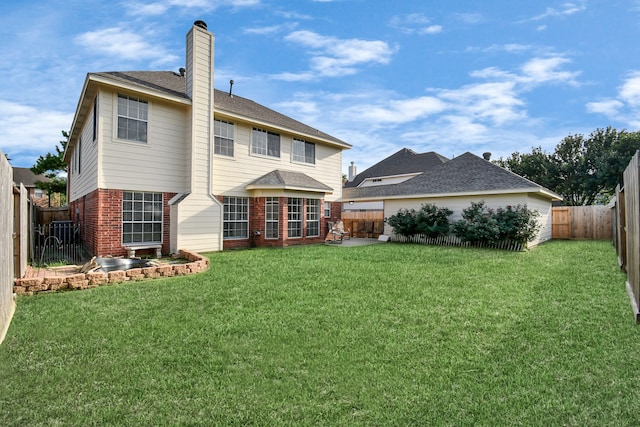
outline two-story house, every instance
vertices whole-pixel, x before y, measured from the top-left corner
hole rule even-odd
[[[163,253],[174,253],[181,249],[203,252],[250,246],[281,246],[323,242],[326,219],[340,215],[342,184],[342,151],[351,147],[343,141],[243,97],[214,89],[214,37],[203,21],[196,21],[186,35],[186,65],[178,71],[100,72],[87,75],[74,117],[64,158],[68,165],[68,198],[73,219],[80,224],[81,236],[89,252],[95,255],[124,255],[132,249],[156,248]]]

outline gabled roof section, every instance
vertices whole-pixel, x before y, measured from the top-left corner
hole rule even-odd
[[[80,132],[77,128],[84,120],[97,90],[97,85],[102,84],[136,90],[151,95],[172,100],[178,102],[191,103],[190,99],[186,93],[186,78],[180,74],[170,71],[115,71],[109,72],[88,73],[72,128],[70,140],[75,141],[74,132]],[[350,144],[251,100],[235,95],[231,96],[226,92],[214,89],[214,106],[215,112],[245,121],[251,122],[277,130],[297,134],[311,142],[321,142],[347,149],[351,148]]]
[[[374,187],[350,188],[343,189],[343,200],[397,198],[412,196],[427,196],[489,194],[495,194],[517,192],[538,193],[552,200],[562,200],[561,196],[533,182],[473,154],[468,152],[431,169],[420,175],[399,184]]]
[[[263,190],[267,189],[276,190],[288,190],[307,191],[325,193],[332,193],[333,189],[301,172],[297,172],[281,170],[275,170],[262,176],[247,184],[245,188],[248,190]]]
[[[52,180],[44,175],[37,175],[32,172],[29,168],[13,167],[13,181],[15,185],[23,184],[26,188],[35,187],[37,181],[48,183]]]
[[[449,160],[449,159],[433,151],[420,154],[416,153],[412,150],[404,148],[374,165],[357,175],[354,180],[345,184],[344,188],[358,187],[365,179],[424,172]]]

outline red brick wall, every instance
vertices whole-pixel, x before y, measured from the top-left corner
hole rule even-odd
[[[126,256],[126,249],[122,244],[122,190],[111,190],[99,189],[71,203],[71,211],[74,222],[81,222],[81,236],[88,252],[93,255],[100,256]],[[167,203],[176,193],[163,193],[163,236],[162,253],[169,253],[170,225],[170,209]],[[135,255],[154,254],[154,250],[137,251]]]
[[[320,235],[316,237],[311,237],[307,238],[305,235],[306,227],[306,215],[303,215],[303,238],[288,238],[287,222],[288,212],[287,197],[279,197],[279,239],[267,239],[265,236],[265,197],[259,197],[257,198],[249,198],[249,238],[245,239],[229,239],[223,241],[223,249],[230,249],[254,247],[282,247],[307,244],[320,243],[324,241],[326,227],[326,219],[324,217],[324,205],[322,200],[320,203]],[[332,213],[338,208],[338,216],[341,209],[341,204],[335,201],[332,205]],[[219,199],[224,204],[224,197],[220,196]],[[256,230],[260,232],[260,235],[253,234]]]

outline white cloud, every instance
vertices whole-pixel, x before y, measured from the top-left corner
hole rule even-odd
[[[619,91],[619,95],[622,100],[627,104],[634,107],[640,106],[640,71],[636,71],[629,76],[623,84]]]
[[[640,71],[635,71],[630,73],[619,88],[616,98],[609,98],[597,101],[588,102],[586,105],[586,110],[591,113],[601,114],[613,121],[621,123],[625,126],[635,129],[640,128],[640,97]]]
[[[609,116],[613,116],[617,115],[624,105],[622,102],[614,99],[605,99],[607,100],[596,101],[587,103],[587,111],[591,113],[596,113],[603,114]]]
[[[520,67],[520,73],[508,72],[495,67],[490,67],[480,70],[473,71],[470,76],[488,79],[505,80],[510,80],[523,85],[534,87],[547,83],[560,83],[575,86],[580,85],[577,79],[580,74],[580,71],[568,71],[561,68],[563,65],[571,62],[569,59],[562,56],[557,55],[543,58],[538,57],[532,58]]]
[[[440,33],[443,28],[441,25],[430,25],[431,20],[426,15],[419,13],[414,13],[401,16],[395,16],[391,18],[389,25],[393,28],[395,28],[406,34],[418,34],[422,35],[426,34],[428,35]]]
[[[263,35],[269,35],[279,33],[286,31],[291,31],[299,25],[296,23],[287,23],[289,24],[284,24],[261,27],[246,28],[242,31],[246,34]]]
[[[307,80],[312,76],[333,77],[354,74],[358,72],[358,66],[374,63],[383,64],[388,64],[394,51],[386,42],[355,39],[340,39],[333,37],[325,36],[309,31],[295,31],[285,37],[286,41],[310,48],[310,66],[311,70],[301,73],[301,77],[296,79],[293,73],[282,73],[271,77],[289,80]]]
[[[11,163],[15,166],[32,167],[38,156],[54,151],[56,146],[62,138],[61,130],[68,130],[74,115],[57,111],[42,111],[33,107],[3,100],[0,100],[0,126],[3,130],[3,135],[0,144],[0,150],[12,159]]]
[[[261,0],[174,0],[163,0],[149,3],[136,2],[125,4],[130,14],[138,16],[153,16],[162,15],[172,8],[179,8],[200,9],[204,11],[209,11],[214,10],[220,7],[228,7],[235,8],[255,6],[261,4]]]
[[[178,57],[165,51],[156,44],[151,43],[147,40],[154,40],[150,37],[148,38],[120,27],[114,27],[88,32],[77,36],[74,41],[88,50],[97,54],[111,56],[127,60],[152,60],[156,63],[169,63],[178,60]]]
[[[545,12],[530,19],[532,21],[542,20],[551,17],[563,17],[572,15],[586,10],[586,7],[583,2],[577,3],[566,2],[562,4],[559,8],[555,8],[547,7]]]

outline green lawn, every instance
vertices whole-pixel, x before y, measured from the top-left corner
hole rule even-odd
[[[15,317],[0,351],[0,426],[113,425],[421,425],[638,425],[640,421],[640,327],[635,324],[625,287],[625,276],[618,270],[614,250],[609,242],[550,242],[525,253],[389,244],[362,247],[318,246],[209,253],[212,266],[208,272],[194,276],[123,284],[88,290],[19,298]]]

